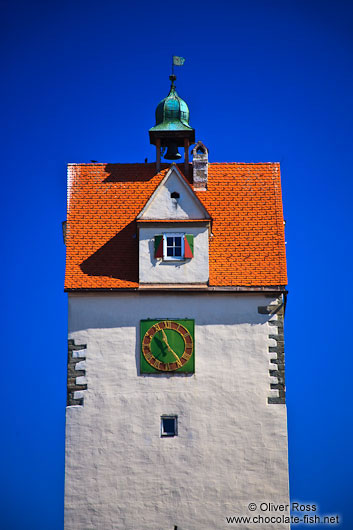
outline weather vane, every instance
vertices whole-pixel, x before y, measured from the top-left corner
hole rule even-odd
[[[184,64],[185,60],[185,58],[178,56],[172,56],[172,76],[175,77],[174,70],[174,66],[181,66]]]

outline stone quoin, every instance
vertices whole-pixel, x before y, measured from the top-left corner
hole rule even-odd
[[[176,76],[172,74],[169,95],[157,105],[155,125],[149,130],[150,142],[156,146],[156,163],[73,163],[68,165],[68,208],[65,226],[66,262],[65,288],[69,304],[65,488],[65,530],[219,530],[228,528],[227,515],[253,516],[262,511],[249,512],[248,505],[289,506],[286,402],[285,395],[284,320],[287,293],[286,258],[279,163],[221,163],[210,161],[209,149],[200,141],[195,142],[195,131],[191,126],[189,108],[176,92]],[[289,529],[289,524],[279,523],[265,528]],[[254,528],[250,522],[242,524],[242,529]]]

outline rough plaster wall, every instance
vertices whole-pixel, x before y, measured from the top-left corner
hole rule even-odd
[[[235,527],[245,529],[253,526],[226,524],[225,516],[251,514],[246,508],[249,502],[288,503],[287,431],[285,405],[271,405],[266,402],[269,395],[276,395],[276,390],[270,390],[269,359],[274,355],[267,352],[274,341],[268,338],[272,330],[267,320],[277,317],[258,313],[257,307],[269,304],[272,300],[263,296],[204,294],[192,295],[112,294],[104,295],[69,295],[69,338],[86,345],[86,372],[88,383],[84,406],[67,407],[65,530],[173,530],[175,525],[181,530],[215,530]],[[196,374],[187,376],[167,375],[138,375],[139,343],[139,320],[147,318],[186,318],[195,318]],[[160,438],[160,418],[161,414],[177,414],[179,419],[179,436],[172,438]],[[279,530],[290,526],[276,524],[265,527]]]
[[[141,216],[140,219],[205,219],[209,217],[199,203],[193,192],[187,184],[179,177],[175,171],[172,172],[163,185],[158,188],[156,193],[151,202]],[[178,200],[172,199],[170,195],[173,192],[177,192],[181,195]]]
[[[209,235],[209,231],[207,227],[180,226],[177,227],[165,228],[158,226],[149,228],[142,227],[139,231],[139,282],[144,283],[206,283],[209,279],[209,259],[208,255],[209,243],[208,239]],[[180,261],[166,261],[154,258],[154,237],[156,234],[169,233],[179,233],[194,234],[194,258]]]

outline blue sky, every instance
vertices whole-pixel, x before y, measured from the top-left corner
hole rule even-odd
[[[97,1],[2,1],[1,5],[2,81],[1,113],[5,122],[2,137],[2,278],[3,315],[2,352],[2,433],[0,447],[3,457],[0,504],[0,526],[8,530],[60,530],[63,524],[64,444],[67,309],[63,288],[65,252],[60,227],[66,216],[66,163],[71,162],[141,162],[154,160],[154,148],[149,145],[148,130],[154,123],[154,111],[158,101],[168,94],[171,54],[186,57],[185,65],[177,70],[177,91],[189,104],[195,135],[209,147],[211,161],[277,161],[281,162],[289,280],[289,292],[286,321],[287,396],[289,435],[290,487],[292,500],[318,504],[321,514],[341,514],[344,522],[340,528],[353,529],[352,496],[352,369],[351,336],[352,222],[351,207],[352,185],[353,3],[348,1],[270,1],[227,1],[192,3]]]

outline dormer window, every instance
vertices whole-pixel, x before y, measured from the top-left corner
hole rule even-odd
[[[165,233],[160,235],[156,235],[154,239],[155,258],[160,258],[164,261],[179,261],[193,258],[194,237],[192,234],[176,233]]]

